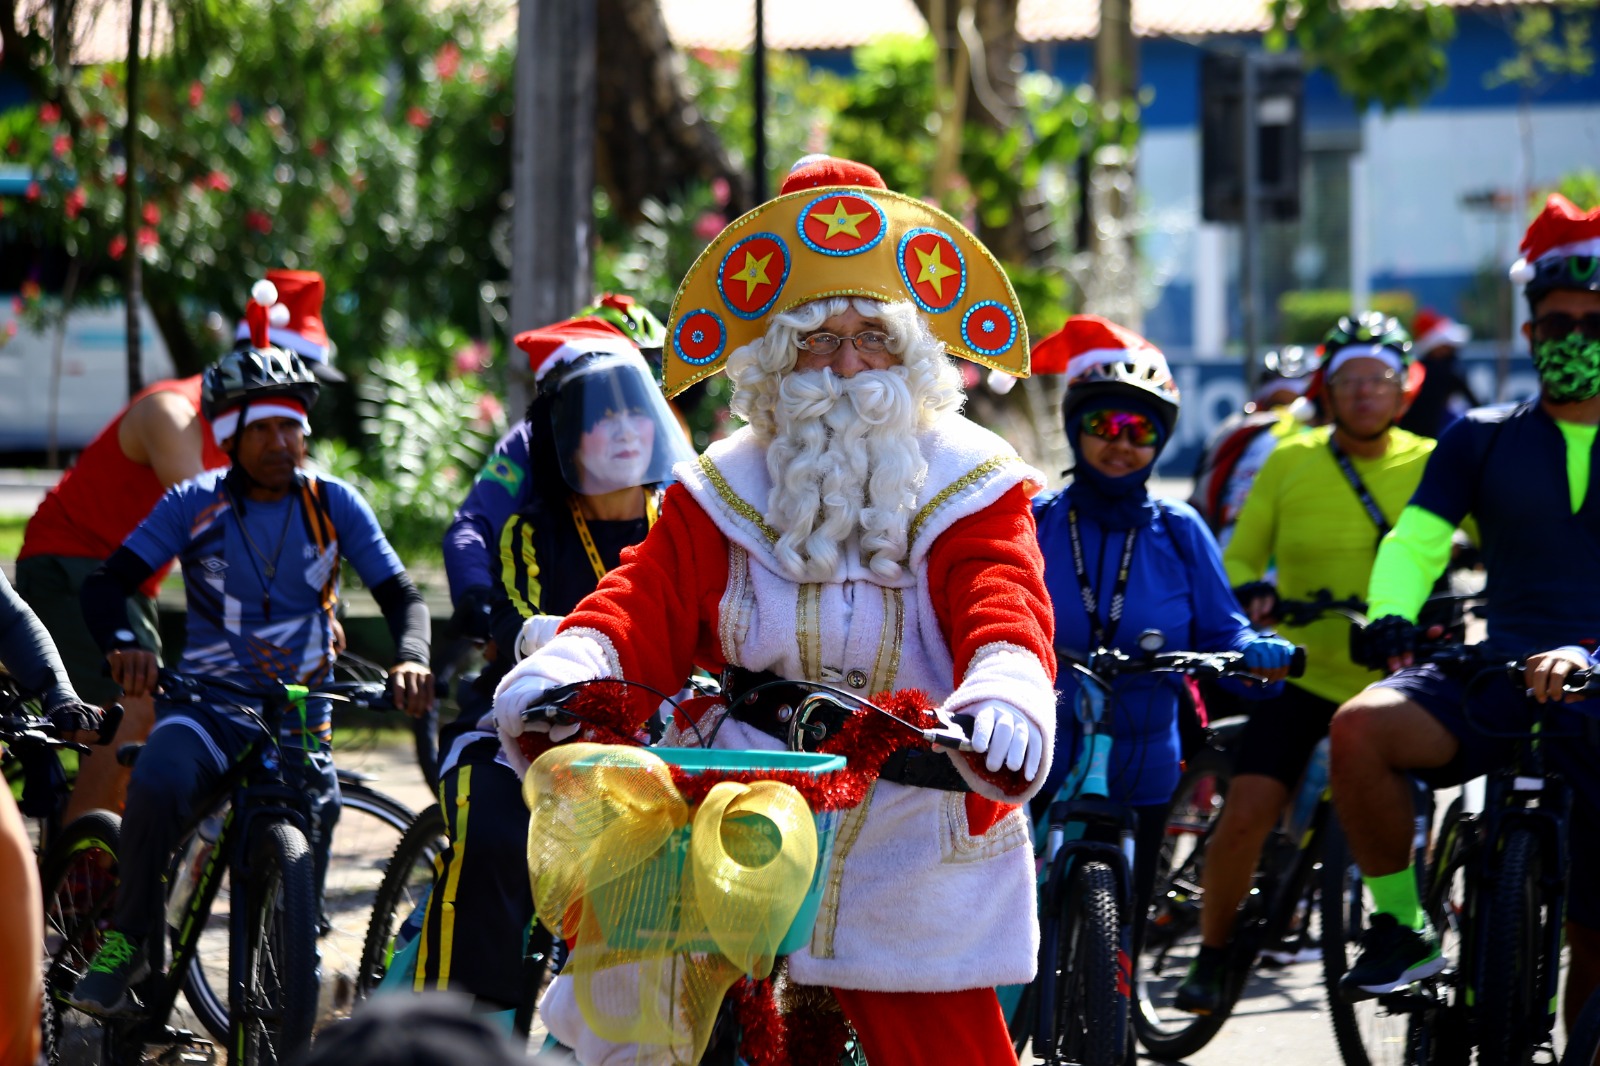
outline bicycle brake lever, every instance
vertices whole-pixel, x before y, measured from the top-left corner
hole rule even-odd
[[[923,738],[935,746],[965,752],[973,752],[970,740],[970,731],[974,721],[974,716],[969,714],[957,714],[946,719],[941,717],[941,726],[922,730]]]

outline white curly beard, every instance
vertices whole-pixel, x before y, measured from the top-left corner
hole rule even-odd
[[[812,582],[834,579],[846,545],[852,536],[859,536],[861,553],[873,573],[890,580],[899,576],[908,552],[907,529],[928,467],[915,442],[925,400],[903,366],[840,377],[827,370],[791,372],[782,377],[772,412],[776,430],[767,451],[767,469],[774,485],[768,497],[767,520],[781,535],[773,551],[784,570],[793,580]]]

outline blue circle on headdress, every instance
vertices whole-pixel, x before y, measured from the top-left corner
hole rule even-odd
[[[984,355],[998,355],[1008,350],[1015,344],[1020,332],[1016,314],[1007,306],[997,301],[985,300],[972,305],[963,315],[961,326],[961,335],[968,347]],[[996,316],[982,316],[975,330],[973,326],[974,316],[989,308],[997,310],[1006,324],[1006,334],[1001,338]]]
[[[712,310],[702,308],[686,312],[676,324],[673,335],[673,350],[675,355],[686,363],[697,366],[704,366],[717,360],[722,354],[726,346],[728,334],[722,319]]]

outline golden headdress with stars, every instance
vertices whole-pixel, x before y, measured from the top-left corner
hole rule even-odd
[[[862,164],[828,157],[812,157],[800,162],[785,180],[779,196],[733,222],[702,252],[678,289],[669,317],[664,364],[664,388],[669,397],[721,370],[729,352],[765,335],[770,316],[818,299],[835,296],[861,296],[885,302],[912,301],[925,315],[933,333],[951,353],[1018,377],[1029,376],[1029,345],[1025,321],[1007,275],[990,252],[954,218],[920,200],[889,191],[876,171]]]

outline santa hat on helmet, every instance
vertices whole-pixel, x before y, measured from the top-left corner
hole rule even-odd
[[[513,341],[529,358],[529,366],[536,383],[557,367],[591,353],[612,353],[640,355],[639,349],[610,323],[602,319],[585,317],[568,320],[517,334]]]
[[[1414,338],[1412,354],[1420,359],[1439,347],[1460,347],[1470,339],[1470,330],[1464,325],[1431,309],[1426,308],[1418,312],[1413,322],[1411,333]]]
[[[1093,366],[1126,361],[1132,351],[1148,350],[1164,361],[1164,355],[1149,341],[1137,333],[1101,317],[1087,314],[1071,316],[1062,328],[1035,344],[1032,352],[1031,371],[1040,374],[1066,374],[1069,381],[1080,377]],[[1004,395],[1014,387],[1017,378],[1000,371],[991,371],[987,381],[991,390]]]
[[[329,340],[321,314],[325,293],[325,283],[320,273],[313,271],[274,269],[267,272],[266,281],[274,286],[276,306],[283,308],[278,317],[271,321],[267,338],[258,342],[252,335],[249,318],[237,324],[236,341],[249,339],[257,348],[269,343],[299,354],[319,380],[336,383],[346,380],[344,375],[332,366],[333,347]]]
[[[1552,193],[1541,212],[1530,225],[1524,236],[1520,247],[1522,254],[1510,271],[1512,282],[1526,284],[1534,279],[1538,263],[1546,259],[1572,257],[1600,257],[1600,206],[1586,213],[1560,193]]]

